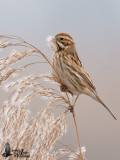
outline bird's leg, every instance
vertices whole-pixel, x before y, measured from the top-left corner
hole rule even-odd
[[[74,111],[74,107],[77,100],[79,96],[77,96],[73,104],[74,105],[69,106],[69,109],[72,114]]]
[[[79,96],[78,94],[77,97],[76,97],[74,102],[73,105],[74,107]]]

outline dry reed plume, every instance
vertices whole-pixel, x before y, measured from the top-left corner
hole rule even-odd
[[[46,82],[42,83],[40,82],[44,79],[48,80],[52,82],[56,82],[56,85],[60,86],[62,82],[61,82],[59,77],[52,74],[38,76],[32,75],[19,79],[16,77],[14,78],[15,80],[9,83],[9,79],[13,76],[19,76],[23,70],[27,68],[32,65],[39,63],[48,63],[51,67],[54,71],[54,69],[47,57],[38,49],[34,46],[28,43],[22,39],[18,37],[9,35],[0,35],[0,48],[6,48],[12,46],[22,47],[24,51],[14,51],[9,55],[5,57],[0,59],[0,85],[5,87],[10,93],[10,95],[7,99],[0,111],[0,124],[1,128],[0,137],[0,160],[5,158],[1,155],[4,151],[4,146],[6,142],[9,142],[12,150],[24,148],[24,150],[30,152],[30,157],[23,159],[40,160],[51,160],[72,159],[76,159],[85,160],[84,153],[85,155],[85,148],[81,148],[77,126],[75,118],[74,107],[76,103],[78,97],[76,98],[70,97],[68,92],[63,93],[53,88],[47,87]],[[78,138],[79,150],[75,151],[63,145],[64,148],[60,148],[56,149],[53,148],[56,141],[62,137],[66,132],[66,127],[65,118],[69,111],[72,113]],[[35,96],[46,97],[48,100],[49,98],[49,103],[45,109],[41,109],[33,118],[29,120],[30,114],[29,106],[30,100]],[[19,66],[15,68],[14,64],[18,63],[20,60],[31,56],[39,56],[40,61],[27,64]],[[54,112],[57,107],[64,107],[65,111],[60,115],[56,119],[54,116]],[[7,158],[8,160],[19,159],[12,156]]]

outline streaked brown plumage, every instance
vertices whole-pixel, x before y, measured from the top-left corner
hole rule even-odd
[[[57,34],[53,40],[52,38],[52,41],[54,44],[55,45],[53,58],[52,57],[52,62],[53,66],[60,78],[60,79],[64,85],[62,87],[61,85],[61,90],[66,91],[64,90],[68,90],[74,95],[86,94],[102,104],[109,112],[114,118],[115,120],[116,118],[106,105],[103,102],[98,95],[92,81],[89,76],[86,72],[82,65],[82,64],[78,56],[73,39],[71,36],[65,33],[59,33],[61,34]]]

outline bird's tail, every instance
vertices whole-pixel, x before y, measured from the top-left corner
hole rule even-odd
[[[101,99],[97,94],[95,94],[98,101],[98,102],[102,104],[112,116],[115,120],[117,120],[115,116],[114,115],[110,110],[104,103]]]

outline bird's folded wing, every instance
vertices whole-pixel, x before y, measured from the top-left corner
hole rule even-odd
[[[79,61],[81,60],[77,59],[73,59],[73,57],[71,60],[71,56],[67,56],[67,60],[66,58],[68,65],[69,66],[71,66],[71,70],[72,68],[73,72],[75,72],[79,75],[80,75],[84,82],[84,84],[85,82],[88,88],[93,90],[94,92],[96,90],[95,86],[93,84],[92,79],[91,81],[90,77],[85,71],[83,67],[79,65]]]
[[[86,73],[84,69],[80,67],[78,72],[80,75],[89,86],[95,91],[96,89],[94,85],[93,84],[92,80],[91,80],[89,75]]]

